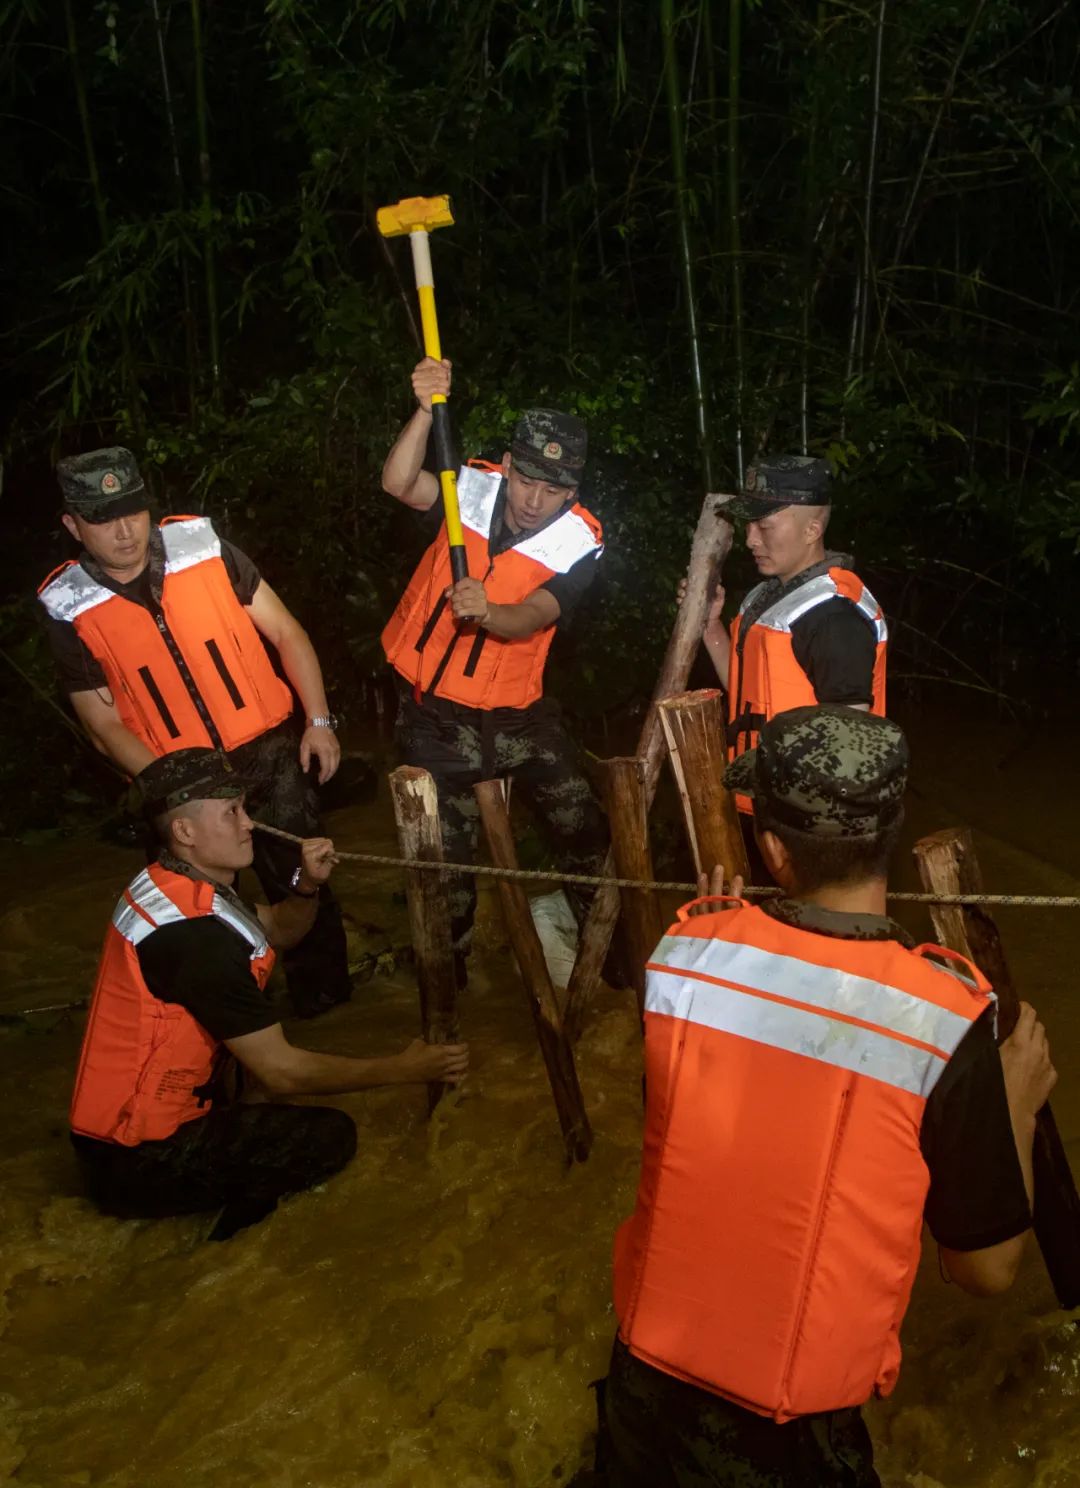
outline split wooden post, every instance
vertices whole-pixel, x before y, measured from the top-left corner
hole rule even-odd
[[[583,1161],[588,1157],[593,1137],[578,1080],[572,1046],[564,1028],[563,1020],[526,894],[520,881],[496,879],[503,915],[530,1004],[540,1046],[553,1095],[569,1161]],[[483,781],[474,787],[484,831],[493,863],[500,868],[516,869],[518,865],[501,781]]]
[[[618,877],[648,881],[654,878],[648,831],[644,762],[634,757],[615,757],[606,762],[606,802],[611,829],[612,851]],[[663,917],[657,896],[654,890],[623,888],[619,891],[631,965],[632,984],[638,999],[639,1013],[644,1014],[646,963],[651,957],[664,929]]]
[[[692,544],[686,587],[640,736],[636,756],[643,761],[646,811],[651,808],[662,763],[664,744],[658,709],[659,701],[684,690],[699,644],[711,594],[733,542],[733,525],[721,512],[733,496],[710,493],[705,496]],[[579,949],[567,991],[564,1014],[568,1029],[580,1031],[604,963],[619,912],[619,890],[601,887],[595,895],[581,934]],[[615,861],[610,853],[603,872],[611,877]]]
[[[746,882],[751,872],[734,796],[724,788],[722,780],[727,761],[723,695],[717,688],[683,693],[660,702],[659,711],[672,771],[677,785],[697,874],[710,875],[717,865],[723,864],[726,880],[741,875]]]
[[[445,875],[429,870],[405,869],[406,898],[417,973],[424,1040],[433,1044],[456,1042],[458,1034],[457,993],[452,944],[450,913]],[[429,773],[419,767],[403,766],[390,773],[389,782],[402,857],[437,862],[444,861],[435,782]],[[429,1113],[450,1087],[440,1081],[428,1084]]]
[[[1064,1309],[1080,1305],[1080,1199],[1049,1102],[1037,1115],[1033,1155],[1034,1195],[1034,1229],[1057,1299]],[[968,957],[990,981],[998,998],[999,1039],[1007,1037],[1017,1022],[1020,1000],[1007,961],[998,926],[985,905],[952,906],[931,906],[931,918],[939,942]],[[922,883],[927,890],[941,894],[980,894],[984,891],[982,875],[969,828],[951,828],[918,840],[913,851]]]

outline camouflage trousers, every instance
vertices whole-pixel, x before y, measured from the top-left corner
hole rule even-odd
[[[872,1443],[858,1408],[848,1408],[801,1418],[781,1425],[641,1362],[616,1338],[608,1378],[604,1383],[597,1465],[604,1488],[882,1488],[873,1464]]]
[[[251,817],[303,837],[322,834],[314,778],[301,770],[298,754],[300,734],[294,724],[286,723],[233,750],[229,757],[235,769],[253,779],[247,803]],[[349,999],[351,991],[346,940],[340,907],[328,886],[321,889],[315,923],[303,940],[281,956],[290,1000],[295,1015],[308,1017]],[[253,868],[270,905],[288,896],[291,876],[301,860],[298,847],[257,831],[254,836]]]
[[[598,875],[603,869],[609,838],[606,818],[583,772],[579,751],[566,730],[557,704],[545,698],[525,709],[478,710],[426,699],[419,705],[404,687],[400,690],[396,735],[402,762],[429,770],[437,787],[444,854],[449,861],[474,862],[479,837],[479,809],[472,787],[484,779],[511,777],[546,829],[562,871]],[[447,879],[455,951],[461,977],[471,938],[476,899],[475,878],[455,874]],[[593,897],[593,891],[567,888],[567,895],[580,921]]]

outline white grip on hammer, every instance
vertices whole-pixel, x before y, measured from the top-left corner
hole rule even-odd
[[[423,228],[411,230],[409,235],[414,267],[415,280],[417,287],[425,286],[433,288],[433,275],[428,232]]]

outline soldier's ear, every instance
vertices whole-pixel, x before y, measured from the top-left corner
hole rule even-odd
[[[790,890],[794,883],[788,851],[778,836],[770,830],[758,828],[755,823],[755,835],[761,855],[770,874],[777,884],[786,891]]]
[[[70,513],[63,511],[61,514],[61,520],[62,524],[72,537],[77,541],[81,540],[79,530],[74,518]]]

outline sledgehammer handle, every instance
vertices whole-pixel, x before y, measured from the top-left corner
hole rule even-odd
[[[445,395],[435,394],[432,398],[433,432],[450,554],[451,571],[454,582],[468,576],[467,558],[458,505],[456,476],[457,464],[453,448],[449,414]],[[425,354],[436,360],[441,360],[441,347],[434,295],[434,287],[428,233],[425,228],[414,228],[409,235],[421,315]]]

